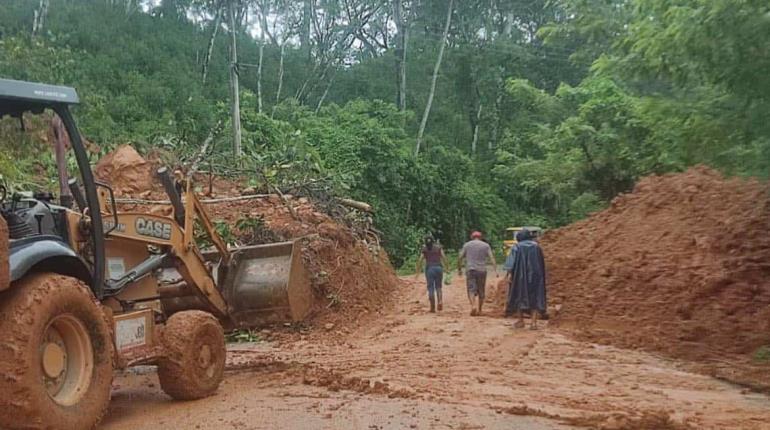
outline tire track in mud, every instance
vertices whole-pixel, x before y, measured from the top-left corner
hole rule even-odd
[[[575,341],[543,322],[537,331],[512,329],[512,321],[497,317],[498,309],[490,309],[483,317],[466,316],[466,298],[458,281],[445,288],[445,312],[429,314],[421,283],[409,282],[396,299],[393,309],[361,326],[306,327],[270,333],[270,342],[230,346],[225,382],[216,396],[195,406],[172,404],[179,408],[192,408],[188,415],[202,407],[208,419],[226,419],[236,412],[221,411],[213,405],[223,402],[248,410],[252,401],[269,404],[283,398],[293,406],[287,409],[269,409],[272,423],[298,416],[306,423],[321,420],[315,428],[410,428],[432,428],[439,419],[443,428],[476,428],[507,429],[519,422],[521,428],[554,429],[574,428],[683,430],[688,429],[762,429],[770,419],[770,398],[745,391],[703,375],[687,373],[685,363],[665,359],[642,352]],[[273,428],[238,419],[249,428]],[[203,423],[202,429],[219,427]],[[165,413],[165,407],[157,407],[158,413]],[[387,409],[386,416],[376,414]]]
[[[498,309],[491,309],[482,317],[467,317],[460,285],[446,287],[447,311],[437,315],[426,312],[420,284],[413,283],[392,312],[364,327],[358,327],[349,335],[317,331],[303,339],[260,351],[237,351],[235,355],[265,363],[281,374],[276,381],[324,388],[332,392],[349,391],[368,396],[480,407],[502,414],[541,417],[576,427],[681,429],[692,428],[762,428],[756,418],[770,419],[770,414],[757,406],[770,404],[766,397],[751,399],[751,395],[704,376],[691,374],[681,370],[682,364],[638,352],[580,342],[567,338],[542,322],[541,331],[511,329],[511,321],[496,317]]]

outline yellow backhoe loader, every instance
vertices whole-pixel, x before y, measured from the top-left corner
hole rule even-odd
[[[292,242],[229,249],[217,233],[189,181],[182,197],[166,168],[157,172],[173,206],[170,216],[119,211],[111,187],[95,181],[86,152],[69,109],[79,101],[73,88],[0,79],[0,118],[17,118],[23,123],[25,115],[51,112],[62,120],[79,172],[74,178],[59,178],[63,185],[58,203],[49,192],[24,195],[0,187],[0,410],[0,428],[93,429],[108,408],[113,370],[141,364],[157,364],[161,388],[175,399],[196,399],[212,394],[222,381],[226,352],[223,328],[254,326],[269,321],[301,320],[312,306],[309,280],[296,243]],[[201,252],[194,239],[195,225],[206,234],[216,250]],[[60,175],[67,175],[66,160],[57,156]]]
[[[526,229],[533,233],[536,238],[542,236],[542,230],[540,227],[530,226],[525,227],[510,227],[505,230],[503,236],[503,251],[505,256],[508,256],[513,245],[517,244],[516,235],[517,233],[525,229]]]

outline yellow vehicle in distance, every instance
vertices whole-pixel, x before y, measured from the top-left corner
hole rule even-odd
[[[511,227],[506,229],[503,236],[503,247],[504,253],[507,258],[513,245],[517,243],[516,235],[520,230],[526,229],[533,233],[536,239],[542,234],[542,230],[540,227],[532,226],[528,226],[524,227]]]

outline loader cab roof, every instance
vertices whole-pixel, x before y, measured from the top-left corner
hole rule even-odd
[[[540,232],[542,229],[540,227],[532,226],[526,226],[524,227],[511,227],[506,229],[506,231],[511,232],[517,232],[521,230],[526,229],[532,232]]]
[[[0,118],[7,115],[15,116],[19,116],[24,112],[39,113],[46,109],[58,104],[73,105],[79,103],[79,98],[74,88],[68,87],[21,81],[6,79],[0,79]]]
[[[516,242],[516,235],[520,230],[526,229],[533,233],[537,238],[542,232],[542,228],[534,226],[526,226],[522,227],[514,227],[506,228],[503,240],[510,242]]]

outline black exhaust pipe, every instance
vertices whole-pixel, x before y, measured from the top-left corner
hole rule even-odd
[[[175,219],[180,226],[184,229],[185,217],[185,210],[181,198],[175,186],[174,182],[169,173],[168,168],[164,166],[158,169],[157,175],[161,182],[174,210]]]

